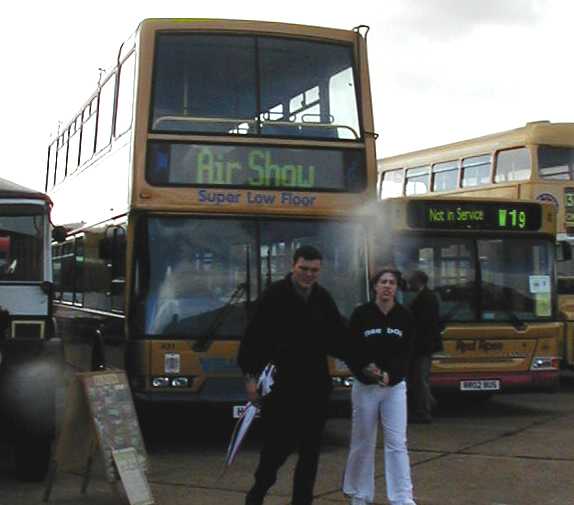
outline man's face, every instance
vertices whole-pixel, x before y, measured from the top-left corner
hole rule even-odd
[[[314,260],[306,260],[300,257],[292,266],[292,276],[295,282],[303,289],[309,289],[318,279],[321,266],[321,260],[318,259]]]

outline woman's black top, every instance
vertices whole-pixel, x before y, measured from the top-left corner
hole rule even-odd
[[[389,373],[389,385],[394,385],[399,383],[407,376],[410,359],[414,342],[414,322],[412,314],[408,309],[396,303],[386,316],[373,301],[355,308],[350,320],[350,328],[353,345],[357,350],[358,358],[352,371],[357,379],[366,384],[373,382],[361,372],[361,368],[365,365],[373,362],[383,371]]]

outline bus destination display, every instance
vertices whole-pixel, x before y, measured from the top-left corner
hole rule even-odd
[[[363,157],[361,151],[349,149],[297,149],[285,147],[230,145],[189,144],[179,143],[154,142],[149,145],[147,165],[147,179],[151,184],[165,186],[201,186],[270,189],[285,189],[359,192],[363,190],[366,184]]]
[[[431,201],[409,201],[407,213],[407,220],[409,227],[416,228],[441,229],[481,230],[535,231],[540,229],[542,221],[542,210],[539,205],[532,203],[473,202]]]

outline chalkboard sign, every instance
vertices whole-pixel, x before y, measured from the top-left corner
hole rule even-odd
[[[148,469],[147,457],[127,378],[122,370],[107,370],[96,372],[80,373],[74,374],[68,386],[66,397],[64,416],[44,494],[43,501],[48,502],[57,470],[72,472],[82,472],[84,476],[81,492],[85,494],[88,484],[94,455],[98,447],[103,458],[106,478],[122,502],[127,502],[131,505],[154,505],[154,501],[145,474]]]
[[[123,371],[108,371],[78,374],[83,385],[98,440],[98,444],[105,462],[106,476],[110,482],[119,479],[113,460],[113,450],[133,448],[136,452],[140,467],[144,471],[148,469],[147,456],[127,378]]]

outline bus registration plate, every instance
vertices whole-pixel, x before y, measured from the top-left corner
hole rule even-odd
[[[233,406],[233,417],[234,419],[238,419],[243,413],[247,405],[247,404],[243,405],[239,405]],[[260,411],[257,411],[255,418],[256,416],[256,418],[260,417]]]
[[[496,391],[500,390],[500,381],[495,379],[489,379],[487,380],[464,380],[460,382],[460,391]]]
[[[233,407],[233,418],[235,419],[240,418],[245,409],[246,405],[236,405],[234,406]]]

